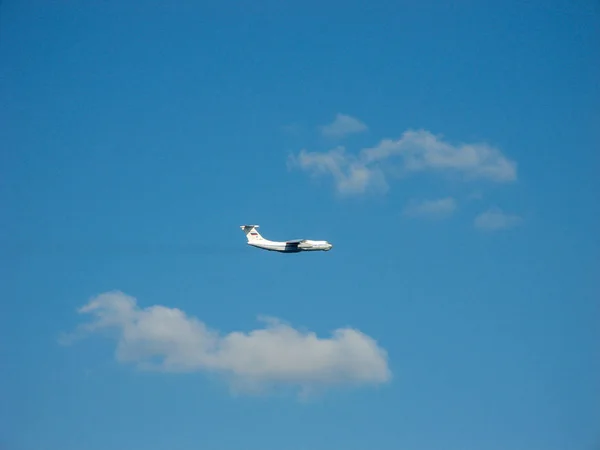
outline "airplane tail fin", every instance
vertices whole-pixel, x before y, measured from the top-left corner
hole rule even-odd
[[[258,225],[243,225],[239,227],[244,231],[244,232],[249,242],[251,241],[262,240],[264,239],[256,229],[260,226]]]

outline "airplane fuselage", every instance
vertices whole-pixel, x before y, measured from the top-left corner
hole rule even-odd
[[[296,253],[304,251],[330,251],[333,245],[326,241],[306,240],[297,244],[291,244],[286,242],[274,241],[264,239],[246,242],[248,245],[270,251],[274,251],[286,253]]]
[[[296,239],[284,241],[273,241],[265,238],[257,231],[258,225],[243,225],[239,227],[244,231],[248,241],[247,244],[254,247],[270,251],[273,251],[285,253],[297,253],[305,251],[329,251],[333,247],[332,244],[327,241],[322,240]]]

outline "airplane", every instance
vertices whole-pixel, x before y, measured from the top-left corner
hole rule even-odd
[[[243,225],[239,227],[244,231],[248,241],[246,244],[269,251],[275,251],[285,253],[296,253],[304,251],[329,251],[333,246],[331,243],[321,240],[296,239],[287,241],[272,241],[263,238],[257,230],[260,225]]]

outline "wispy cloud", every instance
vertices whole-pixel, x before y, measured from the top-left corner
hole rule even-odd
[[[342,384],[377,384],[387,382],[392,377],[387,364],[387,354],[372,338],[353,328],[338,328],[330,338],[321,338],[312,332],[302,332],[274,318],[264,318],[265,327],[247,332],[237,331],[223,335],[209,328],[197,318],[188,316],[182,310],[159,305],[142,308],[137,305],[136,299],[119,291],[113,291],[98,295],[79,309],[79,313],[92,315],[92,321],[79,326],[75,332],[62,338],[64,343],[92,334],[110,330],[117,339],[116,357],[119,362],[136,364],[140,369],[176,372],[204,371],[221,374],[236,386],[255,389],[265,385],[279,384],[296,386],[306,389]]]
[[[290,167],[297,167],[316,176],[329,175],[333,177],[338,191],[345,194],[362,194],[373,188],[380,192],[385,192],[388,188],[387,178],[391,175],[406,175],[424,172],[456,174],[466,181],[483,180],[501,183],[514,181],[517,177],[517,164],[503,155],[501,151],[485,143],[451,144],[425,130],[408,130],[397,140],[384,139],[377,146],[363,149],[356,155],[346,153],[342,146],[326,152],[309,152],[303,149],[296,155],[291,156],[289,162]]]
[[[365,124],[356,118],[344,114],[338,113],[333,122],[327,125],[320,127],[321,131],[324,136],[335,138],[340,138],[352,134],[366,131],[368,128]]]
[[[340,146],[328,152],[308,152],[302,149],[297,156],[291,155],[288,160],[288,167],[292,168],[297,167],[307,171],[313,176],[319,176],[328,175],[333,177],[338,192],[342,194],[360,194],[370,190],[375,190],[381,192],[387,191],[388,187],[384,174],[378,167],[369,167],[357,158],[352,155],[347,154],[344,147]]]
[[[493,207],[475,217],[474,223],[475,227],[479,229],[492,231],[510,228],[517,226],[522,222],[522,218],[517,215],[504,213],[500,208]]]
[[[467,198],[468,200],[472,200],[474,201],[483,199],[483,194],[481,191],[477,190],[468,195]]]
[[[282,126],[282,131],[288,134],[295,135],[297,135],[301,133],[302,129],[302,125],[298,123],[292,123]]]
[[[405,208],[404,211],[404,215],[411,217],[422,217],[436,219],[451,215],[456,209],[457,205],[455,199],[451,197],[444,198],[433,200],[411,200]]]

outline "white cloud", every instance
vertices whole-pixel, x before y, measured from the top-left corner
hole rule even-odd
[[[289,167],[298,166],[315,176],[330,175],[334,178],[337,190],[340,194],[357,194],[366,192],[368,190],[375,190],[385,192],[388,188],[384,174],[377,168],[372,168],[368,167],[352,155],[346,155],[344,147],[337,147],[327,152],[308,152],[302,149],[297,156],[290,156],[289,161]]]
[[[468,200],[474,200],[472,201],[481,200],[483,197],[483,193],[480,191],[475,191],[468,195]]]
[[[119,362],[134,363],[141,369],[180,372],[206,371],[221,374],[235,385],[255,388],[259,386],[274,384],[294,385],[306,389],[322,386],[341,384],[377,384],[386,382],[392,377],[387,364],[387,354],[372,338],[355,329],[341,328],[335,330],[330,338],[319,338],[315,333],[299,331],[277,319],[267,318],[265,327],[247,332],[238,331],[223,335],[209,328],[202,322],[178,309],[157,305],[141,309],[137,304],[136,299],[119,291],[113,291],[98,295],[80,309],[79,313],[92,315],[93,321],[79,326],[76,332],[64,339],[65,343],[88,334],[106,331],[111,331],[117,340],[116,357]]]
[[[350,134],[366,131],[368,128],[364,123],[357,119],[348,115],[338,113],[332,123],[321,127],[320,126],[322,134],[328,137],[340,138]]]
[[[457,206],[454,198],[450,197],[434,200],[422,200],[424,201],[411,200],[406,207],[404,211],[404,214],[411,217],[416,217],[439,218],[450,215],[455,211]]]
[[[522,220],[519,216],[505,213],[500,208],[493,207],[482,213],[477,216],[474,221],[475,227],[480,229],[493,231],[496,230],[511,228],[520,224]]]
[[[330,174],[334,178],[337,190],[341,193],[361,194],[376,186],[380,192],[388,188],[386,177],[392,174],[406,175],[421,172],[455,173],[461,176],[463,180],[470,181],[484,179],[494,182],[510,182],[516,179],[516,163],[505,157],[499,150],[484,143],[474,143],[453,145],[444,141],[425,130],[407,130],[399,140],[384,139],[375,147],[363,149],[358,155],[346,154],[342,146],[325,153],[303,151],[290,159],[291,164],[316,175]]]

